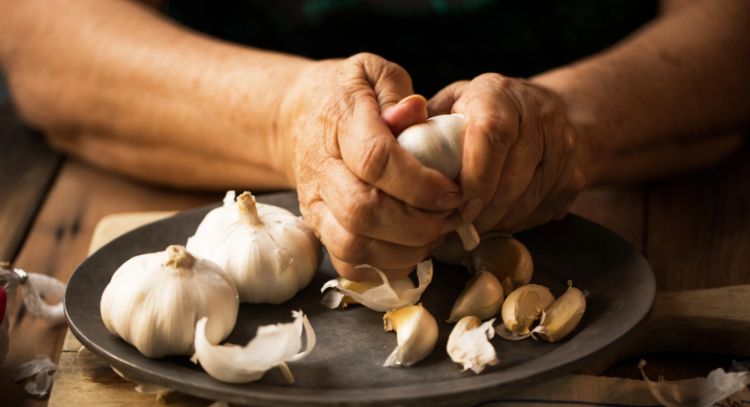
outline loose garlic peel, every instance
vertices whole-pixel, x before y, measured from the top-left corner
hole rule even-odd
[[[530,282],[533,275],[533,260],[527,248],[519,241],[506,234],[493,233],[482,236],[482,241],[479,245],[470,255],[470,263],[474,272],[487,271],[492,273],[502,282],[506,298],[514,289]]]
[[[498,335],[506,339],[516,340],[525,338],[531,335],[531,325],[540,318],[541,313],[555,300],[549,289],[540,285],[532,284],[527,284],[516,289],[508,296],[503,304],[501,314],[504,323],[495,328]]]
[[[462,365],[462,371],[471,370],[476,374],[481,373],[486,366],[492,366],[498,364],[498,358],[494,347],[489,340],[493,338],[495,332],[493,328],[494,317],[483,324],[479,317],[473,316],[465,316],[459,320],[453,329],[448,339],[447,346],[447,352],[454,362]]]
[[[417,124],[406,129],[399,135],[397,140],[399,144],[425,166],[439,171],[451,179],[457,179],[461,169],[463,145],[463,134],[465,127],[465,120],[462,114],[435,115],[424,123]],[[480,243],[480,238],[476,229],[471,223],[464,223],[456,230],[466,250],[472,250]]]
[[[278,304],[287,301],[311,281],[320,259],[320,244],[309,227],[298,217],[285,209],[271,205],[256,203],[254,197],[248,191],[242,194],[235,200],[235,191],[228,191],[224,199],[224,205],[208,213],[187,243],[187,250],[216,262],[230,275],[237,285],[242,302]]]
[[[392,311],[386,312],[383,318],[385,331],[396,331],[397,337],[397,346],[387,358],[383,366],[388,367],[394,367],[398,366],[407,367],[427,357],[433,350],[438,338],[438,327],[435,319],[422,305],[418,304],[404,307]]]
[[[494,317],[499,311],[504,299],[503,288],[500,282],[492,273],[480,271],[469,280],[466,287],[456,300],[452,308],[448,321],[450,323],[455,322],[464,317],[472,315],[476,316],[483,320]]]
[[[361,265],[356,268],[370,268],[376,271],[383,282],[376,285],[365,283],[354,286],[346,279],[335,279],[327,281],[321,288],[321,293],[332,288],[323,298],[321,302],[324,306],[333,309],[354,302],[359,303],[370,309],[380,312],[384,312],[410,305],[416,304],[427,287],[432,282],[433,268],[432,261],[428,260],[418,263],[416,271],[419,284],[416,288],[408,276],[391,281],[381,270],[368,265]]]
[[[555,342],[561,340],[573,331],[580,321],[586,309],[586,300],[584,294],[577,288],[573,287],[572,282],[568,280],[568,288],[565,293],[558,298],[548,307],[543,311],[539,325],[532,330],[532,336],[537,337],[549,342]]]
[[[222,345],[217,345],[217,341],[210,340],[206,335],[206,327],[208,320],[203,318],[197,322],[195,330],[195,353],[191,360],[195,363],[199,363],[206,372],[217,380],[230,383],[245,383],[261,379],[267,371],[274,367],[279,367],[289,383],[293,383],[294,377],[286,363],[300,360],[308,355],[316,345],[316,337],[313,329],[307,317],[300,311],[292,311],[294,322],[262,326],[257,329],[256,336],[244,346],[240,346],[232,344]],[[305,345],[303,349],[301,337],[304,329],[305,336]]]
[[[208,317],[211,321],[207,326],[206,336],[211,340],[217,342],[225,338],[235,325],[239,304],[237,289],[229,276],[217,265],[210,261],[193,257],[183,246],[169,246],[165,251],[135,256],[120,266],[103,292],[100,304],[101,317],[107,329],[134,346],[145,356],[154,358],[169,355],[190,354],[193,347],[194,325],[199,318]]]

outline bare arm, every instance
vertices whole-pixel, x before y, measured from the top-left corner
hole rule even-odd
[[[8,79],[15,104],[26,121],[44,130],[53,145],[102,166],[140,178],[178,186],[217,188],[229,186],[252,186],[258,188],[289,187],[295,182],[288,168],[290,147],[276,137],[277,115],[281,100],[301,70],[312,63],[302,58],[236,46],[215,40],[179,27],[145,6],[133,2],[108,0],[50,1],[16,1],[0,1],[0,61]]]
[[[698,139],[707,135],[742,130],[750,118],[750,29],[750,3],[745,1],[711,0],[690,2],[665,2],[665,14],[609,50],[573,65],[557,69],[536,77],[533,81],[555,91],[566,102],[572,126],[590,143],[592,163],[587,184],[625,181],[661,175],[709,162],[733,150],[743,141],[737,134]]]

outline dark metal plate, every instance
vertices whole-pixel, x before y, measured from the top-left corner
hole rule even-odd
[[[210,208],[198,208],[145,226],[126,234],[103,247],[81,264],[69,281],[65,299],[65,306],[70,328],[77,338],[92,351],[133,379],[159,384],[195,396],[237,403],[268,406],[291,405],[463,405],[488,400],[518,386],[574,371],[623,339],[635,329],[649,311],[655,294],[655,280],[647,262],[631,245],[607,229],[574,215],[518,235],[531,252],[535,262],[534,282],[548,286],[556,296],[562,293],[569,278],[589,293],[587,311],[579,327],[569,339],[555,345],[533,341],[509,342],[496,338],[493,342],[500,358],[499,365],[489,368],[481,375],[460,371],[459,366],[451,362],[444,349],[451,327],[445,323],[453,302],[469,277],[465,270],[436,263],[433,281],[421,300],[439,321],[440,338],[434,352],[425,360],[409,369],[380,367],[396,343],[395,334],[382,332],[382,314],[360,307],[331,311],[319,304],[321,284],[336,275],[327,256],[313,282],[290,301],[278,306],[242,304],[235,330],[226,341],[241,344],[251,339],[258,325],[291,321],[291,310],[302,309],[309,317],[318,337],[318,346],[306,359],[290,365],[297,382],[287,385],[279,371],[271,370],[261,381],[240,385],[226,384],[213,379],[185,357],[149,359],[138,353],[136,349],[107,331],[100,317],[99,306],[101,294],[118,266],[132,256],[164,249],[169,244],[184,243]],[[259,201],[285,207],[298,213],[296,196],[292,192],[260,196]]]

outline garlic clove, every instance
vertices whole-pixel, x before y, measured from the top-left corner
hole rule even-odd
[[[558,298],[548,307],[543,311],[539,325],[532,332],[533,336],[537,337],[549,342],[555,342],[561,340],[573,331],[580,321],[586,309],[586,300],[584,294],[577,288],[573,287],[572,282],[568,280],[568,288],[565,293]]]
[[[438,338],[438,327],[435,318],[422,306],[422,304],[406,306],[392,311],[386,312],[383,318],[385,331],[396,331],[397,337],[397,346],[388,357],[383,366],[388,367],[402,366],[407,367],[427,357],[433,350]]]
[[[453,329],[448,339],[447,346],[447,352],[453,361],[462,365],[462,371],[471,370],[477,374],[481,373],[486,366],[492,366],[498,364],[498,358],[494,347],[489,340],[493,338],[495,332],[493,328],[494,318],[482,323],[480,318],[473,316],[465,316],[459,320]]]
[[[195,353],[191,360],[195,363],[200,363],[201,367],[210,375],[220,381],[231,383],[243,383],[259,380],[269,370],[274,367],[279,367],[289,383],[293,383],[294,379],[286,363],[297,361],[307,356],[313,349],[316,343],[315,333],[307,317],[300,311],[293,311],[294,322],[262,326],[257,329],[256,336],[244,346],[230,344],[218,345],[207,338],[205,331],[207,322],[207,318],[201,318],[196,325],[195,338]],[[301,336],[304,329],[306,343],[303,349]]]
[[[504,325],[508,330],[515,335],[528,335],[532,324],[539,318],[543,310],[547,308],[555,299],[548,288],[535,284],[527,284],[516,289],[508,296],[503,304],[501,313]]]
[[[492,273],[480,271],[468,282],[466,287],[455,301],[448,320],[449,323],[455,322],[462,318],[473,314],[483,320],[496,316],[504,300],[503,288],[500,282]]]
[[[519,241],[506,234],[493,233],[482,236],[482,241],[479,245],[470,255],[470,265],[475,272],[486,271],[493,273],[503,284],[504,292],[506,297],[515,289],[530,282],[533,275],[533,260],[527,248]]]
[[[328,308],[336,308],[343,305],[346,297],[350,297],[350,301],[359,303],[375,311],[384,312],[410,305],[416,304],[432,279],[433,269],[432,261],[428,260],[418,263],[417,268],[418,287],[415,287],[408,276],[391,282],[381,270],[368,265],[356,266],[360,268],[371,268],[375,270],[383,282],[370,288],[369,284],[364,284],[354,287],[354,289],[346,288],[343,279],[335,279],[327,281],[321,288],[321,292],[331,289],[323,298],[321,303]],[[357,289],[365,290],[359,293]]]
[[[468,252],[464,249],[459,237],[456,233],[450,233],[433,251],[431,254],[433,258],[443,263],[458,266],[464,266]]]

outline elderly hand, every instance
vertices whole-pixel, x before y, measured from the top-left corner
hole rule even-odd
[[[428,256],[434,243],[446,233],[455,229],[460,219],[450,213],[460,205],[461,198],[458,186],[439,172],[425,167],[397,144],[394,135],[409,125],[426,120],[426,102],[420,97],[403,98],[413,93],[410,76],[399,66],[372,54],[359,54],[345,60],[329,60],[316,63],[302,74],[282,103],[278,131],[285,145],[295,146],[289,168],[296,183],[302,213],[326,247],[337,270],[341,275],[352,280],[378,279],[371,270],[354,269],[355,265],[368,264],[382,269],[392,276],[402,275],[412,270],[414,265]]]
[[[460,183],[464,201],[461,212],[463,219],[474,222],[480,233],[491,229],[515,232],[564,216],[577,194],[585,184],[585,171],[588,166],[588,146],[576,134],[567,119],[565,106],[554,93],[527,81],[510,78],[498,74],[490,73],[481,75],[472,80],[453,83],[436,94],[429,102],[430,114],[463,113],[467,119]]]

